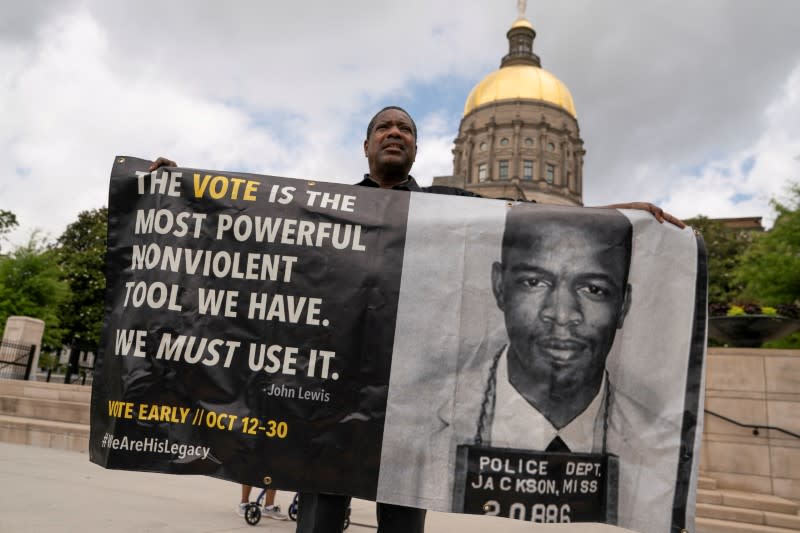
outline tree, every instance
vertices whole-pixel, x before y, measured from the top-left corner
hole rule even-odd
[[[19,247],[8,256],[0,258],[0,329],[4,329],[7,318],[14,315],[29,316],[43,320],[45,324],[43,344],[50,347],[60,346],[62,337],[61,322],[59,318],[59,306],[68,296],[69,288],[61,279],[61,272],[53,250],[48,248],[33,235],[27,245]]]
[[[708,260],[708,277],[709,281],[708,298],[710,303],[729,303],[738,299],[743,287],[740,282],[736,280],[734,274],[743,256],[750,246],[752,241],[752,232],[727,228],[720,222],[703,216],[699,216],[685,221],[689,225],[700,232],[706,245]]]
[[[65,330],[64,342],[69,343],[76,343],[81,349],[96,352],[101,331],[104,311],[105,280],[104,273],[107,244],[107,226],[108,212],[106,207],[79,213],[77,220],[68,226],[58,240],[57,257],[63,273],[63,278],[70,288],[70,296],[62,305],[63,326]]]
[[[790,196],[786,204],[775,200],[771,202],[777,216],[772,229],[757,238],[751,247],[744,255],[735,271],[734,280],[743,287],[743,297],[767,305],[773,305],[792,303],[800,303],[800,184],[794,184],[790,189]]]
[[[18,225],[17,219],[15,214],[9,211],[0,209],[0,241],[4,240],[4,235],[5,235]]]

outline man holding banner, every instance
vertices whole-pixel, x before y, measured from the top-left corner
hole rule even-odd
[[[447,187],[421,188],[409,173],[415,160],[417,148],[417,130],[415,122],[403,108],[390,106],[379,111],[369,122],[363,147],[370,171],[358,185],[363,186],[408,191],[477,196],[466,191]],[[349,498],[337,495],[301,493],[296,533],[341,533]],[[379,533],[423,533],[426,510],[384,503],[377,503],[376,509]]]
[[[406,111],[398,107],[390,106],[379,111],[369,123],[363,147],[370,171],[358,185],[368,187],[464,196],[477,196],[467,191],[446,187],[420,187],[409,173],[416,157],[417,130],[414,121]],[[301,493],[297,529],[298,533],[318,533],[341,532],[349,497],[337,495]],[[591,404],[602,389],[602,372],[598,373],[614,335],[612,329],[604,328],[596,332],[602,339],[586,341],[556,338],[542,350],[557,355],[567,352],[590,352],[593,363],[586,368],[586,376],[576,380],[575,387],[588,386],[585,395]],[[511,278],[506,279],[507,258],[504,258],[493,276],[497,278],[495,295],[500,306],[506,314],[510,345],[504,352],[509,359],[504,363],[515,376],[519,373],[512,370],[514,364],[525,370],[527,364],[539,364],[530,360],[524,364],[520,356],[524,351],[525,338],[531,336],[517,319],[527,314],[515,305],[516,297],[508,288]],[[378,502],[378,532],[383,533],[415,533],[424,531],[425,510]],[[660,222],[667,221],[683,228],[683,223],[651,204],[643,202],[610,206],[648,211]],[[573,410],[581,409],[582,401],[572,402],[569,410],[562,412],[557,405],[543,410],[543,415],[560,419],[552,425],[558,427],[565,419],[568,423]],[[623,302],[627,302],[630,294],[625,283],[614,298],[617,305],[616,318],[620,325],[624,316]],[[486,413],[485,425],[492,439],[505,415],[501,413]],[[609,276],[619,283],[627,276],[627,266],[620,267]],[[160,157],[148,170],[152,171],[162,166],[177,166],[174,162]],[[542,251],[557,246],[551,242],[542,240],[538,249]],[[570,380],[573,372],[564,365],[563,379]],[[596,286],[583,290],[595,298]],[[541,237],[519,235],[522,240],[535,240]],[[528,401],[528,392],[517,391]],[[496,376],[494,381],[503,382],[503,378]],[[535,288],[539,282],[527,282]],[[609,214],[621,215],[608,209]],[[512,355],[517,358],[515,363],[511,361]]]

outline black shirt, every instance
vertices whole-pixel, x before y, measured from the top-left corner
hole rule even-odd
[[[434,185],[427,187],[420,187],[414,178],[409,175],[407,180],[393,187],[392,190],[402,190],[414,192],[421,192],[437,194],[461,196],[471,197],[484,198],[482,195],[459,188],[447,186],[440,186]],[[365,174],[363,180],[355,185],[362,186],[373,187],[378,188],[379,184],[370,178],[369,174]],[[525,202],[536,203],[534,199],[528,200],[520,200]],[[502,200],[517,201],[509,198],[496,198]]]
[[[445,186],[438,186],[420,187],[413,177],[409,175],[409,179],[391,188],[394,190],[402,190],[414,192],[423,192],[437,194],[454,195],[458,196],[477,197],[483,198],[483,196],[460,188]],[[362,186],[373,187],[378,188],[379,184],[370,178],[369,174],[365,174],[363,180],[355,185]]]

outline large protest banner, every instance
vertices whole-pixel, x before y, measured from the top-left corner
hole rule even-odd
[[[178,168],[147,172],[148,161],[118,156],[111,172],[106,317],[93,387],[90,460],[108,468],[208,475],[273,488],[344,494],[436,510],[498,515],[538,522],[601,521],[648,533],[693,528],[694,496],[701,425],[705,335],[705,255],[693,232],[657,224],[647,213],[531,205],[492,200],[393,191],[268,176]]]

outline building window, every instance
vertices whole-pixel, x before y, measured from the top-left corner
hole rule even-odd
[[[534,143],[533,139],[529,137],[530,138],[526,138],[524,142],[526,146],[530,146],[529,147],[534,145]]]
[[[554,143],[550,142],[547,146],[548,151],[553,152],[555,151],[555,147]]]
[[[508,179],[508,160],[502,160],[500,161],[499,162],[499,171],[498,175],[499,179],[503,180],[504,179]]]
[[[478,178],[479,182],[482,182],[486,181],[487,177],[487,165],[486,163],[482,163],[478,165]]]
[[[553,184],[555,176],[555,166],[551,164],[547,164],[546,167],[546,179],[547,183],[552,184]]]
[[[500,140],[500,145],[503,146],[507,146],[509,143],[509,139],[504,137]]]
[[[533,160],[523,160],[523,179],[529,180],[533,180]]]

